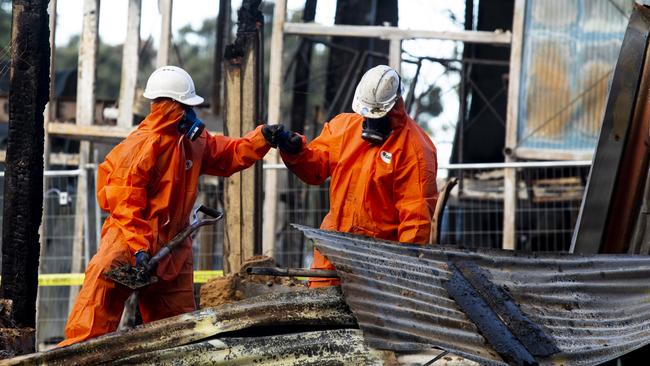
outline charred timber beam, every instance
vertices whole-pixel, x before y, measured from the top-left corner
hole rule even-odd
[[[478,291],[468,282],[458,268],[451,264],[449,265],[452,272],[450,279],[445,283],[445,287],[451,298],[455,300],[458,305],[472,321],[476,325],[487,341],[502,358],[510,365],[537,365],[538,363],[533,356],[520,341],[500,319],[497,313],[493,311],[487,301],[479,295]]]
[[[43,205],[43,183],[44,111],[49,95],[49,56],[50,58],[48,0],[14,0],[12,7],[13,14],[9,103],[9,128],[7,148],[4,194],[4,213],[2,243],[2,289],[3,297],[12,300],[14,305],[13,317],[19,327],[34,327],[36,318],[36,299],[38,284],[38,270],[40,250],[39,234]]]
[[[222,103],[223,63],[225,42],[227,42],[230,31],[229,27],[231,7],[230,1],[219,1],[219,9],[216,24],[216,37],[213,70],[212,101],[212,112],[214,115],[218,115],[222,113]]]
[[[535,323],[528,318],[521,310],[515,301],[506,290],[493,283],[488,277],[487,273],[472,261],[461,260],[459,261],[454,261],[452,268],[460,272],[465,279],[498,316],[502,323],[506,325],[509,329],[532,355],[538,357],[548,357],[561,351],[552,339]]]

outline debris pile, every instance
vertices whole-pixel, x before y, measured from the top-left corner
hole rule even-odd
[[[138,326],[132,329],[112,333],[68,346],[0,361],[1,366],[54,365],[66,366],[143,364],[148,365],[187,365],[208,364],[212,365],[255,364],[259,365],[296,364],[320,364],[319,359],[360,359],[360,364],[383,365],[383,353],[365,346],[361,332],[357,328],[355,319],[344,302],[339,288],[303,289],[291,292],[273,293],[217,307],[208,308]],[[308,330],[296,335],[296,329]],[[305,339],[301,343],[295,339]]]
[[[32,328],[17,328],[12,316],[13,310],[13,304],[11,300],[5,299],[0,299],[0,359],[10,358],[17,355],[31,353],[35,351],[35,330]]]
[[[275,267],[277,266],[273,258],[266,256],[255,256],[245,261],[240,271],[223,277],[213,279],[204,284],[201,288],[200,293],[200,308],[213,307],[230,303],[257,296],[274,292],[283,292],[294,291],[305,287],[304,282],[294,278],[269,276],[249,275],[246,274],[246,269],[250,267]]]

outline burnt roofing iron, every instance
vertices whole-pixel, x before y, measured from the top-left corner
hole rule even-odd
[[[340,289],[336,288],[302,290],[264,295],[213,308],[209,308],[182,315],[153,322],[120,332],[116,332],[83,342],[64,347],[5,360],[0,360],[0,366],[17,365],[93,365],[101,363],[108,363],[136,355],[164,350],[211,338],[224,333],[257,327],[272,327],[279,330],[283,327],[301,326],[318,328],[319,326],[347,328],[356,327],[356,321],[342,300]]]
[[[341,279],[344,297],[371,347],[396,351],[418,351],[434,348],[442,349],[486,365],[505,365],[509,362],[525,364],[526,357],[505,360],[494,345],[503,339],[486,339],[486,335],[449,294],[447,286],[454,272],[449,263],[463,261],[475,264],[486,277],[470,287],[484,300],[479,285],[499,287],[513,303],[488,306],[515,337],[539,364],[596,365],[650,343],[650,257],[627,255],[581,255],[564,253],[532,254],[498,250],[465,251],[454,247],[409,245],[296,226],[314,241],[317,249],[334,264]],[[530,334],[515,334],[512,329],[527,324]],[[536,349],[531,345],[545,338],[544,344]],[[504,310],[511,319],[503,319]],[[516,319],[524,323],[513,325]]]
[[[354,329],[339,329],[257,337],[220,338],[137,355],[111,363],[111,366],[126,365],[157,366],[172,365],[176,366],[209,365],[213,366],[226,365],[286,366],[325,365],[386,365],[395,364],[394,353],[373,349],[365,345],[361,331]]]

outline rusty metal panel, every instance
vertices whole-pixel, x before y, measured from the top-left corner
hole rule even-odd
[[[629,241],[639,206],[639,197],[646,177],[648,148],[647,144],[648,122],[650,115],[648,84],[650,80],[650,65],[647,57],[648,39],[650,32],[650,8],[637,4],[630,19],[614,74],[594,159],[572,246],[573,251],[581,253],[620,253],[628,250],[625,246]]]
[[[593,151],[596,144],[602,113],[605,107],[608,85],[633,5],[634,0],[528,0],[526,7],[522,61],[522,69],[519,101],[518,146],[527,149],[550,150]]]
[[[452,275],[450,261],[469,261],[484,271],[490,282],[508,294],[517,308],[546,335],[560,352],[545,356],[533,356],[542,365],[596,365],[629,352],[650,342],[650,257],[626,255],[598,255],[586,256],[565,253],[529,254],[498,250],[467,251],[452,247],[407,245],[303,227],[298,227],[337,268],[346,302],[354,314],[370,346],[395,351],[418,351],[433,348],[443,349],[486,365],[507,365],[505,360],[492,345],[501,339],[486,339],[477,326],[449,295],[447,285]],[[526,336],[518,335],[520,341]]]

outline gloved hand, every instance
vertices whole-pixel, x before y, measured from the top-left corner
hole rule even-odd
[[[284,153],[293,155],[298,154],[302,150],[303,142],[302,136],[297,133],[289,131],[284,131],[280,135],[278,139],[278,148]]]
[[[280,124],[271,125],[265,124],[262,129],[262,133],[267,142],[273,147],[277,147],[279,138],[282,133],[287,131],[284,131],[284,125]]]
[[[136,263],[136,267],[141,267],[147,264],[149,261],[151,257],[150,256],[147,252],[143,250],[139,250],[139,251],[135,253]]]

